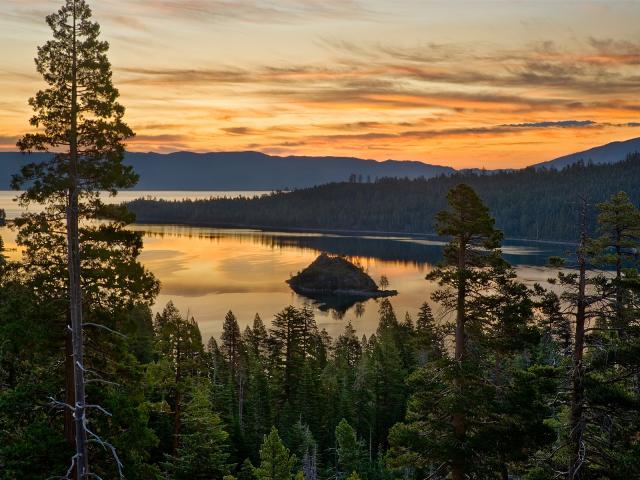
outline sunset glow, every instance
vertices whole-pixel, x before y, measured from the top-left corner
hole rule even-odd
[[[340,155],[379,159],[410,159],[457,167],[520,167],[612,141],[640,137],[640,40],[640,8],[636,2],[461,2],[324,0],[102,0],[90,3],[111,47],[110,57],[129,123],[138,134],[128,147],[135,151],[201,151],[256,150],[275,155]],[[42,84],[33,64],[36,48],[51,36],[43,18],[58,7],[58,0],[4,0],[0,5],[0,150],[15,150],[15,140],[28,129],[28,100]]]

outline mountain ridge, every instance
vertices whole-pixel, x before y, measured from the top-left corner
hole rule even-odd
[[[611,163],[617,163],[624,160],[627,155],[636,151],[640,151],[640,137],[630,139],[621,141],[615,141],[605,144],[597,146],[581,151],[561,156],[551,160],[531,165],[532,168],[552,168],[561,169],[582,160],[586,163],[590,161],[596,164]]]
[[[451,167],[432,165],[413,160],[388,160],[381,162],[353,157],[317,156],[275,156],[253,151],[239,152],[216,152],[200,153],[192,152],[154,153],[126,152],[125,164],[133,166],[141,178],[134,190],[283,190],[308,187],[320,184],[343,181],[355,174],[355,181],[373,181],[378,178],[386,177],[431,178],[435,176],[456,173],[455,169]],[[0,152],[0,189],[8,189],[11,176],[19,171],[20,167],[29,161],[40,161],[46,158],[47,153],[32,153],[31,157],[15,152]]]
[[[285,190],[308,187],[351,179],[358,182],[370,182],[382,177],[409,178],[430,178],[462,172],[493,173],[512,171],[517,169],[487,170],[478,168],[457,170],[452,167],[426,163],[420,161],[388,159],[383,161],[344,156],[279,156],[249,150],[232,152],[196,152],[182,151],[169,153],[143,152],[126,152],[125,163],[132,166],[140,176],[140,181],[134,190],[182,190],[186,191],[209,190]],[[581,160],[597,163],[616,163],[624,160],[627,155],[640,150],[640,137],[627,140],[612,142],[525,167],[537,169],[544,168],[561,169]],[[26,156],[18,152],[0,152],[0,190],[8,190],[11,178],[26,162],[43,160],[49,153],[33,153]]]

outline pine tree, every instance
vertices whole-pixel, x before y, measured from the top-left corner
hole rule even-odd
[[[445,349],[444,344],[444,333],[443,329],[437,326],[430,305],[424,301],[419,310],[416,325],[416,333],[414,338],[415,348],[419,366],[424,366],[427,362],[440,359],[444,354]]]
[[[250,459],[246,458],[243,462],[239,472],[238,471],[237,480],[256,480],[255,472],[255,468],[252,463]]]
[[[293,477],[292,471],[297,462],[295,455],[290,455],[288,450],[282,442],[275,427],[272,427],[269,435],[265,435],[263,443],[260,452],[260,466],[255,469],[255,475],[258,480],[291,480]]]
[[[251,346],[251,342],[248,338],[245,342],[248,346],[246,358],[246,381],[245,406],[245,419],[243,433],[243,438],[252,456],[256,456],[263,438],[268,433],[273,421],[272,406],[272,398],[267,371],[268,357],[258,354],[259,348]]]
[[[124,108],[117,103],[118,91],[113,87],[109,62],[107,58],[108,44],[99,39],[100,26],[91,20],[91,11],[85,0],[67,0],[59,11],[46,18],[54,38],[38,49],[36,67],[48,86],[29,101],[35,113],[30,122],[38,131],[26,135],[17,143],[21,151],[55,151],[48,161],[26,165],[13,181],[14,188],[29,187],[20,197],[22,204],[39,203],[46,206],[42,214],[28,214],[15,222],[20,229],[19,241],[32,245],[40,239],[51,237],[47,243],[59,253],[31,250],[31,256],[44,258],[46,264],[53,265],[58,279],[67,276],[67,287],[61,289],[68,298],[73,364],[73,382],[67,385],[68,403],[74,405],[75,469],[78,478],[84,478],[90,472],[87,446],[85,376],[83,326],[83,299],[88,300],[91,288],[98,288],[105,280],[89,275],[91,262],[104,257],[104,251],[95,251],[105,240],[111,244],[111,251],[116,252],[124,246],[129,247],[116,256],[128,266],[118,276],[121,285],[133,280],[139,284],[147,278],[151,299],[157,290],[157,283],[134,261],[140,246],[139,236],[123,228],[128,219],[123,209],[104,206],[99,198],[99,191],[115,192],[119,189],[131,187],[138,179],[130,168],[123,165],[124,141],[134,134],[123,121]],[[98,225],[83,225],[82,220],[103,218],[112,222]]]
[[[624,269],[637,265],[637,247],[640,243],[640,211],[630,200],[626,192],[619,192],[607,201],[598,205],[599,212],[598,219],[598,232],[600,236],[593,241],[591,245],[596,263],[606,266],[612,266],[615,270],[615,279],[613,283],[615,318],[614,327],[624,334],[626,309],[625,300],[625,288]]]
[[[246,327],[245,334],[244,342],[252,348],[256,356],[267,357],[269,352],[269,337],[268,332],[259,314],[256,313],[254,318],[252,327]]]
[[[306,307],[300,310],[292,306],[288,306],[275,317],[270,330],[270,337],[276,377],[274,385],[282,406],[280,414],[284,415],[298,409],[304,396],[305,376],[310,374],[307,367],[311,368],[309,364],[309,360],[318,358],[318,354],[322,355],[324,348],[319,335],[312,310]]]
[[[357,366],[362,354],[362,346],[356,334],[356,331],[350,321],[345,326],[344,332],[340,335],[338,337],[335,343],[334,352],[335,358],[337,363],[344,366],[345,369],[352,371]]]
[[[234,400],[231,413],[236,432],[235,437],[239,441],[243,427],[243,418],[245,406],[246,374],[246,361],[243,342],[238,322],[233,312],[229,311],[225,317],[221,339],[222,342],[220,350],[228,366],[230,375],[229,382],[229,386]]]
[[[39,303],[37,294],[26,285],[19,282],[12,265],[8,265],[5,278],[0,273],[0,336],[2,343],[0,354],[0,478],[34,480],[48,477],[67,470],[69,456],[73,455],[72,448],[64,438],[62,423],[58,414],[52,415],[48,397],[60,392],[63,369],[58,355],[54,356],[51,352],[59,352],[60,345],[50,334],[49,324],[56,315],[48,305]]]
[[[154,325],[156,333],[156,341],[158,350],[163,354],[163,360],[168,361],[171,372],[172,378],[168,379],[172,392],[173,415],[172,452],[175,456],[179,447],[179,440],[182,428],[182,410],[185,393],[188,389],[191,379],[203,375],[205,370],[205,360],[201,334],[198,326],[193,318],[184,318],[172,302],[169,302],[161,313],[156,314]]]
[[[229,473],[230,469],[228,462],[228,435],[225,431],[218,415],[214,413],[206,389],[201,386],[196,386],[191,393],[191,397],[184,411],[184,427],[179,436],[178,446],[175,455],[168,456],[164,466],[167,473],[167,479],[183,480],[198,479],[205,480],[220,478]]]
[[[402,419],[406,405],[407,390],[404,382],[407,372],[404,366],[402,351],[399,347],[398,332],[399,327],[390,303],[387,307],[381,305],[377,334],[370,337],[368,350],[363,357],[363,370],[364,376],[360,402],[366,403],[359,413],[362,418],[358,425],[359,431],[369,431],[369,448],[371,457],[377,453],[378,448],[386,448],[389,428]],[[364,417],[367,412],[369,418]]]
[[[436,217],[438,235],[453,237],[447,246],[444,253],[446,267],[435,270],[428,275],[428,279],[439,281],[441,285],[451,285],[455,290],[455,303],[448,293],[440,293],[435,299],[455,305],[456,312],[454,360],[463,368],[467,360],[467,299],[473,284],[482,284],[486,276],[482,268],[499,262],[499,248],[502,234],[494,228],[495,221],[491,217],[487,208],[476,194],[469,186],[462,184],[449,191],[447,197],[451,210],[438,213]],[[463,408],[454,406],[451,421],[457,443],[461,446],[466,442],[466,416]],[[465,473],[463,453],[458,451],[451,460],[452,480],[463,480]],[[461,372],[455,376],[454,384],[458,395],[464,396],[464,374]]]
[[[221,351],[229,365],[233,377],[236,378],[239,372],[240,368],[242,348],[242,340],[239,325],[233,312],[229,311],[226,315],[223,324],[223,331],[221,337]]]
[[[570,453],[568,469],[569,478],[577,480],[582,479],[586,464],[583,454],[585,423],[584,413],[585,403],[585,364],[584,360],[585,346],[585,333],[587,326],[587,310],[594,301],[588,298],[587,287],[588,282],[587,273],[587,248],[588,238],[586,221],[587,209],[587,202],[583,198],[580,219],[580,242],[576,253],[578,265],[578,273],[566,275],[564,284],[575,288],[565,293],[564,299],[576,308],[574,314],[575,319],[572,363],[570,383],[570,390],[571,394],[569,418],[569,449]]]
[[[345,478],[351,472],[363,471],[364,461],[365,456],[362,442],[357,437],[356,432],[346,420],[342,419],[335,430],[337,463],[337,478]]]
[[[640,346],[640,326],[638,322],[638,273],[635,253],[640,246],[640,213],[624,193],[620,192],[598,207],[599,237],[592,241],[587,238],[583,210],[581,230],[581,242],[577,253],[578,273],[558,275],[564,289],[562,299],[575,323],[570,381],[569,418],[567,433],[569,444],[569,469],[574,478],[621,478],[640,473],[639,466],[631,459],[638,453],[637,444],[633,439],[640,425],[637,406],[640,402],[637,386]],[[609,267],[615,275],[591,272],[593,266]]]
[[[4,242],[1,236],[0,237],[0,281],[2,280],[6,268],[7,260],[4,251],[5,251]]]
[[[292,430],[291,438],[289,443],[292,451],[296,456],[300,463],[299,468],[303,472],[305,480],[316,480],[318,476],[317,451],[317,444],[308,425],[304,424],[298,419]]]
[[[452,237],[445,250],[444,264],[431,272],[427,278],[438,282],[442,288],[431,296],[447,310],[455,313],[453,358],[440,349],[440,358],[434,358],[408,377],[412,393],[407,414],[408,420],[395,426],[390,434],[392,466],[403,468],[413,468],[429,474],[461,479],[465,476],[483,478],[496,473],[507,479],[509,464],[526,461],[519,455],[520,449],[509,450],[505,445],[531,444],[538,445],[549,441],[548,432],[542,425],[547,410],[539,408],[540,414],[530,415],[541,402],[540,397],[545,390],[534,383],[527,395],[521,393],[524,386],[518,379],[525,378],[543,383],[546,375],[528,371],[527,349],[535,347],[538,340],[537,330],[533,324],[533,305],[527,288],[515,280],[515,272],[502,260],[499,248],[501,236],[484,204],[468,186],[460,185],[449,193],[450,209],[437,216],[439,233]],[[441,340],[434,330],[430,309],[423,307],[418,322],[418,334],[428,336],[439,348]],[[521,404],[519,408],[513,409],[516,397]]]
[[[378,313],[379,321],[376,333],[380,335],[381,331],[390,330],[396,331],[399,325],[398,321],[391,302],[387,298],[383,298],[380,302],[379,309]]]
[[[598,284],[604,298],[605,308],[600,308],[596,329],[591,333],[589,342],[595,346],[589,349],[590,360],[586,383],[586,398],[590,406],[589,417],[590,427],[586,434],[588,438],[587,443],[593,446],[595,460],[589,466],[589,470],[599,475],[608,474],[612,477],[619,476],[640,475],[640,467],[633,459],[638,455],[640,447],[634,439],[640,428],[640,414],[637,407],[640,403],[640,392],[638,388],[640,377],[640,275],[638,267],[638,252],[640,248],[640,211],[624,192],[619,192],[608,201],[598,205],[598,231],[600,235],[593,243],[596,263],[614,269],[616,276],[601,275]]]

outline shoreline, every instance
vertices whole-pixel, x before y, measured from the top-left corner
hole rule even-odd
[[[277,232],[292,233],[307,233],[334,234],[344,236],[363,236],[367,235],[382,236],[394,236],[410,238],[426,238],[446,242],[446,239],[433,233],[407,232],[384,231],[378,230],[356,230],[333,228],[309,227],[289,227],[262,225],[240,224],[235,223],[231,224],[220,222],[180,222],[144,221],[136,220],[129,226],[142,225],[154,225],[207,228],[236,229],[255,230],[273,233]],[[504,240],[508,242],[521,242],[573,246],[578,244],[574,242],[556,240],[539,240],[523,238],[505,237]]]

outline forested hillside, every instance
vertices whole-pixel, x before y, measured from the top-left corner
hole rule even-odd
[[[427,179],[384,179],[371,183],[348,182],[331,184],[285,193],[276,193],[258,198],[224,199],[179,202],[138,200],[127,205],[141,223],[179,223],[222,226],[226,225],[243,226],[426,233],[434,233],[434,214],[445,207],[447,191],[461,182],[473,187],[495,215],[497,225],[507,237],[534,239],[576,241],[577,205],[582,197],[588,200],[588,225],[592,230],[595,225],[595,205],[621,190],[626,191],[635,204],[640,203],[640,154],[632,154],[625,161],[611,165],[586,165],[579,163],[559,171],[533,168],[512,172],[487,175],[471,173]]]

